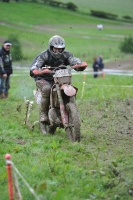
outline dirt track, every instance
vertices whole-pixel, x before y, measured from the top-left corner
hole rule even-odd
[[[126,60],[115,60],[114,62],[106,63],[105,64],[105,69],[113,69],[128,70],[133,70],[133,59],[130,59]]]

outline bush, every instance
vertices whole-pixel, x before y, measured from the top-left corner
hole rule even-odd
[[[22,50],[21,43],[19,41],[18,37],[14,35],[10,35],[9,38],[10,42],[11,40],[12,46],[11,50],[12,56],[14,61],[19,61],[23,58],[22,54]]]
[[[10,0],[3,0],[3,2],[8,2],[9,4]]]
[[[124,16],[123,17],[123,18],[128,20],[132,20],[133,18],[127,15],[126,15]]]
[[[97,17],[109,19],[112,19],[114,20],[119,16],[114,14],[101,11],[99,11],[91,10],[91,15]]]
[[[76,11],[77,7],[74,3],[70,2],[67,3],[67,8],[71,10]]]
[[[120,48],[121,52],[128,53],[133,53],[133,40],[132,36],[127,36],[129,37],[125,37],[124,39],[125,40],[120,43]]]

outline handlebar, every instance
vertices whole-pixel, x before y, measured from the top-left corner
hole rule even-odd
[[[38,70],[36,69],[33,71],[34,75],[41,75],[47,73],[49,73],[54,74],[56,70],[61,69],[65,69],[68,67],[64,65],[62,65],[58,67],[57,68],[49,66],[42,67],[42,70]],[[70,70],[71,69],[76,69],[81,68],[79,69],[84,68],[83,70],[87,67],[87,63],[85,62],[81,62],[83,63],[79,63],[75,65],[71,66]]]
[[[65,69],[68,67],[64,65],[62,65],[58,67],[57,68],[49,66],[42,67],[42,71],[43,70],[47,69],[55,71],[59,69]],[[81,62],[83,63],[79,63],[75,65],[71,66],[71,69],[82,68],[82,67],[85,68],[88,66],[86,62]]]

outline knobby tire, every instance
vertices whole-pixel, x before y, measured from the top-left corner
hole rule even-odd
[[[68,138],[71,140],[69,141],[76,142],[76,141],[80,142],[80,125],[81,127],[80,123],[79,112],[78,114],[77,106],[73,103],[68,103],[66,107],[68,114],[68,124],[69,124],[67,129],[66,129],[68,136]]]

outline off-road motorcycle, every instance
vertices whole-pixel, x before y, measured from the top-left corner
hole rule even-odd
[[[71,69],[79,68],[83,67],[87,67],[87,66],[86,62],[83,62],[83,63],[72,66],[74,67],[69,68],[63,65],[60,66],[54,70],[54,74],[53,71],[50,72],[53,73],[54,80],[54,84],[51,89],[50,96],[50,102],[49,109],[48,113],[49,123],[46,127],[46,131],[51,134],[55,134],[53,133],[55,132],[57,127],[64,128],[68,134],[68,138],[73,142],[80,141],[80,136],[81,138],[80,131],[81,123],[77,105],[76,102],[76,94],[78,90],[77,88],[72,85],[72,76]],[[53,68],[47,66],[43,68],[43,70],[47,68],[53,70],[51,69]]]

